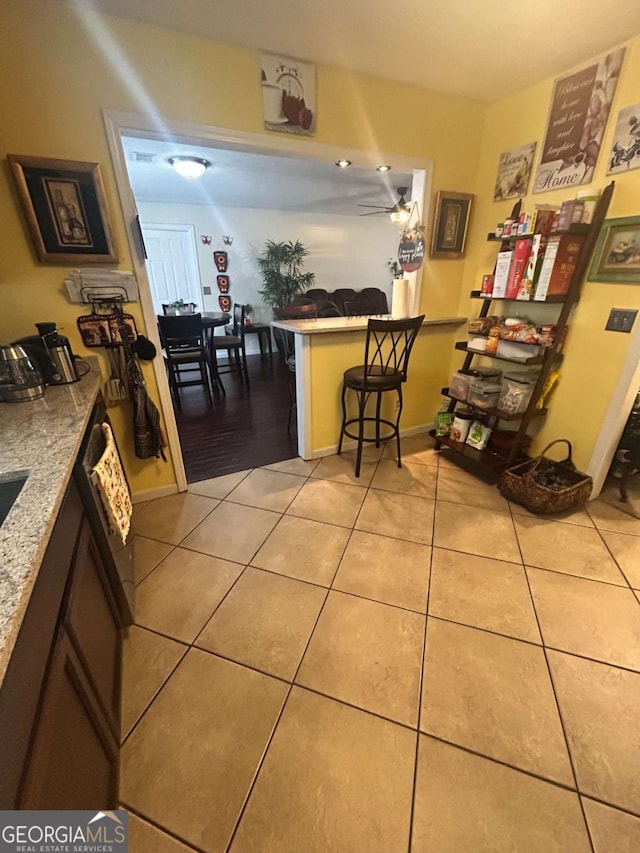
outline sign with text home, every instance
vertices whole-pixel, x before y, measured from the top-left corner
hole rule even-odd
[[[534,193],[569,187],[591,182],[602,142],[625,51],[621,49],[606,55],[603,59],[556,81],[549,116],[544,144],[534,183]]]

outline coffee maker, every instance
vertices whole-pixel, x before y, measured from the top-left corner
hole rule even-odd
[[[51,322],[42,322],[35,324],[40,334],[22,338],[14,343],[24,347],[28,354],[35,358],[40,368],[46,384],[51,385],[69,384],[78,381],[80,377],[76,369],[74,356],[68,339],[57,331],[56,324]]]

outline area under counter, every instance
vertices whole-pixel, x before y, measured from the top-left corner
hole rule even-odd
[[[295,341],[298,453],[302,458],[309,459],[331,454],[337,449],[342,414],[340,398],[344,371],[350,367],[363,363],[368,317],[340,317],[305,320],[273,321],[272,326],[293,333]],[[458,327],[466,322],[466,317],[425,319],[417,337],[411,357],[407,382],[403,390],[404,402],[401,424],[401,434],[426,430],[433,421],[440,399],[440,388],[448,375],[451,349],[455,341]]]
[[[91,357],[86,359],[90,366],[90,372],[74,384],[62,386],[48,386],[44,398],[28,402],[0,405],[0,476],[15,472],[28,473],[28,478],[0,529],[0,687],[3,681],[16,640],[72,471],[101,382],[98,359]]]

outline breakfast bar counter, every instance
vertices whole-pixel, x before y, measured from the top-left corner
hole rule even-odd
[[[337,447],[342,416],[340,400],[343,372],[352,366],[363,363],[366,332],[369,318],[365,316],[272,321],[273,328],[293,333],[295,343],[298,452],[302,458],[311,459],[335,453]],[[405,387],[401,434],[409,434],[426,430],[433,420],[440,398],[440,389],[446,381],[451,353],[458,329],[466,322],[467,317],[446,317],[424,320],[414,346],[408,380]],[[375,319],[392,319],[388,314]]]

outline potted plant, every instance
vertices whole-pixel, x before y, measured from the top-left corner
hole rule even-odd
[[[251,316],[254,310],[253,306],[250,304],[245,304],[244,309],[245,307],[245,325],[251,325],[252,321]]]
[[[267,240],[261,256],[257,257],[257,262],[264,286],[259,292],[262,296],[265,303],[273,307],[284,307],[290,305],[299,294],[312,286],[315,281],[315,273],[302,271],[304,259],[310,254],[300,241],[278,242]]]
[[[178,299],[168,304],[168,309],[169,313],[177,315],[186,314],[192,314],[197,306],[195,303],[187,303],[182,299]]]

